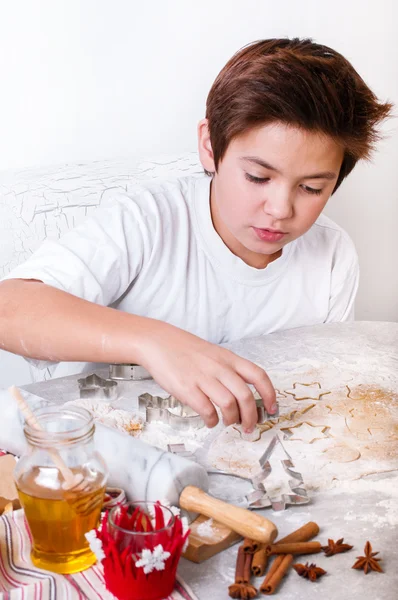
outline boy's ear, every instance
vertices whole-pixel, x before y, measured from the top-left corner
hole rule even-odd
[[[213,152],[210,139],[210,134],[207,119],[202,119],[198,125],[198,146],[199,156],[204,170],[210,173],[214,173],[216,171],[215,166]]]

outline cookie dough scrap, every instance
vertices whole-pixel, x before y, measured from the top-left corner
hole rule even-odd
[[[394,392],[375,385],[360,384],[353,387],[346,385],[347,393],[347,397],[355,401],[363,401],[373,403],[389,401],[392,404],[398,404],[398,394]]]
[[[364,385],[361,384],[352,388],[346,386],[347,391],[345,399],[336,408],[345,419],[347,431],[359,440],[367,442],[373,442],[378,441],[383,443],[398,440],[398,394],[378,386]]]
[[[322,397],[331,393],[330,391],[323,391],[320,382],[306,383],[295,382],[292,388],[284,391],[289,394],[293,396],[295,400],[299,401],[306,400],[320,400]]]

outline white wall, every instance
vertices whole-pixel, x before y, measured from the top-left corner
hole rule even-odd
[[[381,98],[398,103],[398,48],[396,37],[398,13],[396,0],[339,0],[332,2],[317,0],[286,1],[226,0],[139,0],[2,0],[0,9],[0,169],[62,162],[194,149],[196,145],[196,123],[203,115],[207,91],[220,68],[239,47],[256,39],[281,36],[309,36],[342,52]],[[390,121],[385,128],[390,136],[381,146],[372,166],[359,166],[332,200],[327,212],[348,230],[354,239],[360,254],[362,277],[357,309],[357,319],[398,320],[398,270],[395,265],[398,254],[398,121]]]

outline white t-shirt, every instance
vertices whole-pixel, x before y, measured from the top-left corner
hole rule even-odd
[[[203,176],[151,183],[135,195],[117,194],[102,204],[91,217],[56,241],[48,240],[24,263],[11,272],[7,277],[36,279],[90,301],[138,315],[159,319],[177,326],[214,343],[221,343],[298,327],[352,319],[359,274],[357,254],[349,236],[329,218],[321,215],[307,233],[284,247],[282,256],[263,269],[253,268],[231,253],[213,228],[210,209],[210,177]]]

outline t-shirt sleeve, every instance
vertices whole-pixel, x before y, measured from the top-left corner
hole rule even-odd
[[[359,281],[359,263],[357,253],[354,245],[351,239],[345,232],[341,232],[341,238],[340,243],[337,247],[331,274],[331,288],[329,304],[329,310],[326,322],[341,322],[354,320],[354,314],[355,302]]]
[[[151,241],[149,232],[151,228],[147,228],[147,215],[143,213],[142,207],[127,197],[116,198],[97,209],[93,215],[85,220],[78,226],[64,235],[58,240],[46,240],[28,260],[9,273],[5,278],[35,279],[89,301],[105,306],[109,306],[122,296],[141,269],[147,253],[150,252]]]

